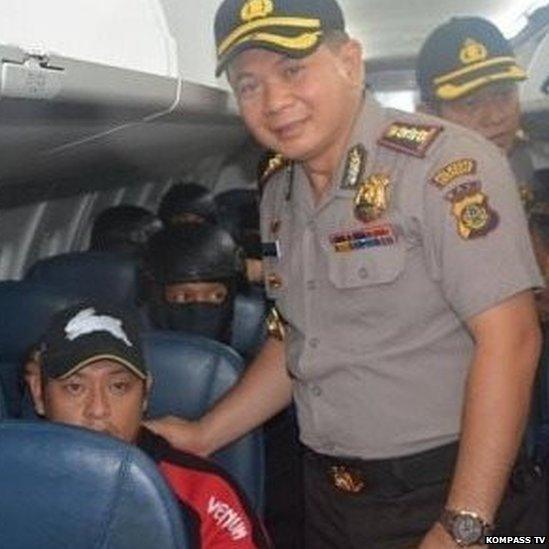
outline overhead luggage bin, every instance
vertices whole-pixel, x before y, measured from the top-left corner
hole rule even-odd
[[[244,138],[244,129],[230,105],[226,91],[185,81],[176,77],[166,77],[82,61],[60,56],[25,51],[17,47],[0,45],[0,201],[3,186],[9,186],[11,199],[15,198],[13,186],[28,183],[32,188],[25,185],[25,198],[29,199],[38,186],[63,186],[63,179],[94,177],[101,172],[103,183],[112,175],[115,180],[122,173],[135,172],[146,173],[148,180],[174,174],[183,165],[192,165],[210,154],[231,150]],[[35,200],[50,198],[39,193]]]
[[[189,6],[167,0],[116,0],[106,3],[87,0],[58,0],[52,3],[39,0],[5,0],[0,27],[0,209],[80,193],[83,181],[87,191],[126,186],[134,181],[157,181],[194,168],[210,156],[231,153],[244,141],[245,132],[228,91],[218,87],[213,77],[215,57],[203,44],[211,42],[210,20],[202,14],[203,9],[215,9],[206,2]]]

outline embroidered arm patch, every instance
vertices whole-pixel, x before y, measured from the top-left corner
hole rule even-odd
[[[462,239],[467,240],[484,236],[496,228],[499,222],[499,217],[496,211],[491,208],[488,202],[488,196],[482,191],[480,182],[469,182],[458,186],[454,189],[446,194],[445,199],[452,203],[451,212],[457,222],[457,230],[458,234]]]
[[[477,162],[473,159],[466,158],[453,161],[446,165],[434,175],[431,181],[433,184],[442,189],[458,178],[464,176],[476,174],[477,168]]]

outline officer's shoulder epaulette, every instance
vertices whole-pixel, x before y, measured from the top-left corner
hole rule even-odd
[[[421,158],[424,158],[428,150],[436,140],[445,127],[432,124],[417,124],[412,122],[402,121],[393,121],[385,130],[378,141],[379,145],[399,152]]]
[[[273,154],[267,159],[265,163],[265,167],[261,174],[259,178],[259,186],[262,191],[267,183],[273,175],[289,165],[289,161],[280,154]]]

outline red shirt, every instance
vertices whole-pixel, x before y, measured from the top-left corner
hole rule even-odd
[[[186,523],[191,523],[191,534],[194,546],[201,549],[263,549],[272,547],[261,523],[255,514],[244,493],[228,473],[212,462],[194,455],[176,450],[165,440],[146,429],[142,429],[137,444],[146,453],[156,462],[162,474],[175,493],[182,508]]]

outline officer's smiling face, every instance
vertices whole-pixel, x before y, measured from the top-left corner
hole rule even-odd
[[[452,101],[440,102],[438,114],[443,118],[467,127],[478,132],[502,149],[505,153],[509,153],[512,148],[520,123],[520,110],[517,85],[513,82],[503,82],[488,85],[462,98]]]
[[[309,162],[326,158],[337,158],[345,145],[361,97],[362,81],[362,59],[360,45],[350,40],[336,49],[321,45],[313,54],[301,59],[293,59],[281,54],[257,48],[244,51],[230,64],[228,72],[229,80],[235,92],[241,112],[247,126],[259,142],[289,158]]]

